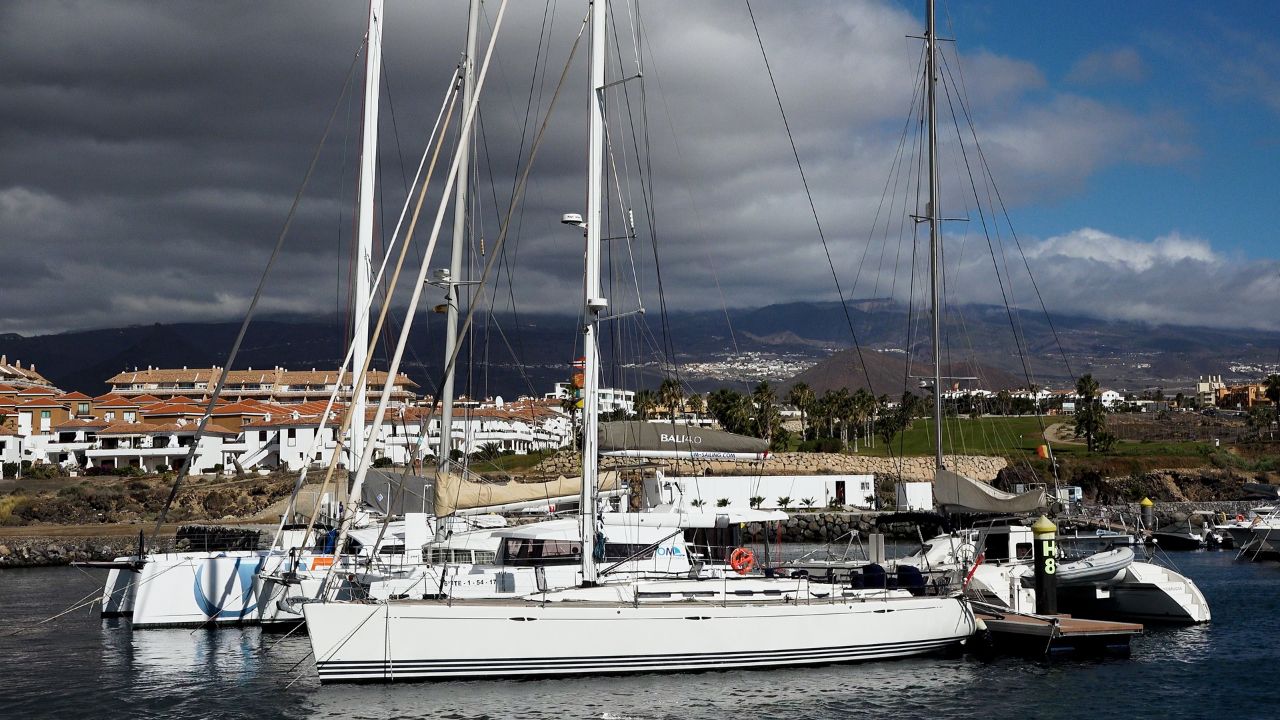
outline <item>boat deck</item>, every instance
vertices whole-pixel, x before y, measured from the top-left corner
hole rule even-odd
[[[1144,628],[1141,624],[1076,618],[1064,614],[1045,616],[979,611],[976,616],[986,625],[995,645],[1045,654],[1075,653],[1128,654],[1131,637],[1142,634]]]

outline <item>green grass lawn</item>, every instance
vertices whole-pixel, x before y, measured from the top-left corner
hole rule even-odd
[[[472,472],[482,473],[487,472],[498,472],[522,470],[530,468],[536,465],[552,453],[534,453],[501,456],[489,461],[471,460],[469,467]]]

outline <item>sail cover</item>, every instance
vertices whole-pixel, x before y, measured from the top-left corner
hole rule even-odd
[[[567,478],[563,476],[543,482],[475,482],[452,472],[447,474],[437,486],[435,494],[435,515],[448,516],[456,511],[578,495],[581,491],[582,483],[581,478]],[[598,474],[597,490],[603,492],[618,489],[617,472],[605,471]]]
[[[447,516],[457,511],[576,495],[581,492],[581,479],[561,477],[541,482],[491,481],[479,481],[464,478],[456,472],[451,472],[437,485],[435,476],[424,476],[394,471],[370,470],[367,480],[362,489],[362,499],[366,505],[386,514],[401,515],[406,512],[433,512],[438,516]],[[607,492],[618,488],[616,472],[599,472],[599,490]]]
[[[935,500],[941,511],[951,513],[990,513],[1011,514],[1031,512],[1047,507],[1045,493],[1041,488],[1020,494],[1012,494],[997,489],[988,484],[945,469],[940,469],[935,472],[934,485]]]
[[[768,455],[769,444],[767,440],[673,422],[617,421],[600,423],[599,448],[602,455],[659,458],[747,460],[762,460]]]

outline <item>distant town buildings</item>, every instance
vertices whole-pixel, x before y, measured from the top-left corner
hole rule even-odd
[[[1271,405],[1271,400],[1266,396],[1266,383],[1248,383],[1236,385],[1224,386],[1216,390],[1216,400],[1213,404],[1221,408],[1246,410],[1259,405]]]
[[[1208,377],[1200,376],[1196,386],[1196,399],[1201,407],[1207,407],[1216,406],[1219,391],[1225,389],[1225,385],[1222,380],[1222,376],[1209,375]]]
[[[36,371],[35,365],[31,364],[24,369],[20,360],[16,360],[10,364],[7,355],[0,355],[0,384],[8,385],[19,389],[32,386],[51,387],[52,383]]]
[[[337,387],[339,373],[335,371],[298,371],[276,367],[267,369],[230,370],[220,396],[235,400],[253,399],[278,402],[326,401]],[[168,369],[147,367],[119,373],[106,381],[113,393],[127,398],[144,395],[165,399],[181,395],[205,396],[212,392],[222,371],[220,367]],[[401,372],[393,383],[392,400],[400,402],[414,400],[417,384]],[[371,395],[381,392],[388,376],[385,372],[369,370],[368,391]],[[352,376],[349,371],[344,377],[339,399],[349,400],[353,392]]]
[[[610,388],[599,388],[598,393],[600,413],[609,413],[621,410],[629,414],[634,412],[635,391]],[[568,382],[556,382],[553,391],[544,395],[545,400],[566,400],[572,397],[575,391],[574,386]]]
[[[195,445],[192,468],[195,473],[266,468],[300,469],[312,464],[328,464],[338,450],[337,433],[349,404],[350,384],[337,390],[343,399],[325,414],[327,404],[337,385],[337,372],[272,370],[262,371],[232,371],[197,444],[197,432],[220,368],[147,369],[119,374],[109,379],[112,391],[94,398],[79,392],[64,393],[30,369],[22,368],[22,383],[0,383],[0,461],[57,464],[69,469],[134,467],[151,472],[180,468]],[[374,458],[386,458],[398,464],[421,463],[441,452],[468,455],[481,451],[521,454],[567,446],[574,435],[570,416],[556,399],[522,398],[514,402],[461,400],[457,406],[450,439],[441,443],[439,413],[431,413],[429,400],[414,404],[414,383],[402,374],[394,383],[393,405],[372,438]],[[382,390],[386,373],[371,374],[371,396]],[[618,391],[612,401],[620,407],[634,395],[628,391]],[[366,425],[374,419],[373,408],[365,409]],[[350,457],[339,457],[340,464],[351,466]]]

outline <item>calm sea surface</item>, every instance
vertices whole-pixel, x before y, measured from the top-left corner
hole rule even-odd
[[[1212,607],[1214,622],[1199,628],[1152,628],[1135,643],[1131,660],[1041,662],[1018,659],[922,659],[791,670],[618,677],[589,680],[461,682],[376,686],[319,686],[305,636],[264,634],[256,629],[130,631],[126,623],[101,620],[84,609],[42,625],[36,624],[99,588],[102,575],[69,568],[0,571],[0,718],[371,718],[789,718],[874,717],[913,718],[1054,718],[1279,717],[1280,657],[1280,563],[1234,563],[1232,553],[1174,553],[1177,566],[1200,584]]]

